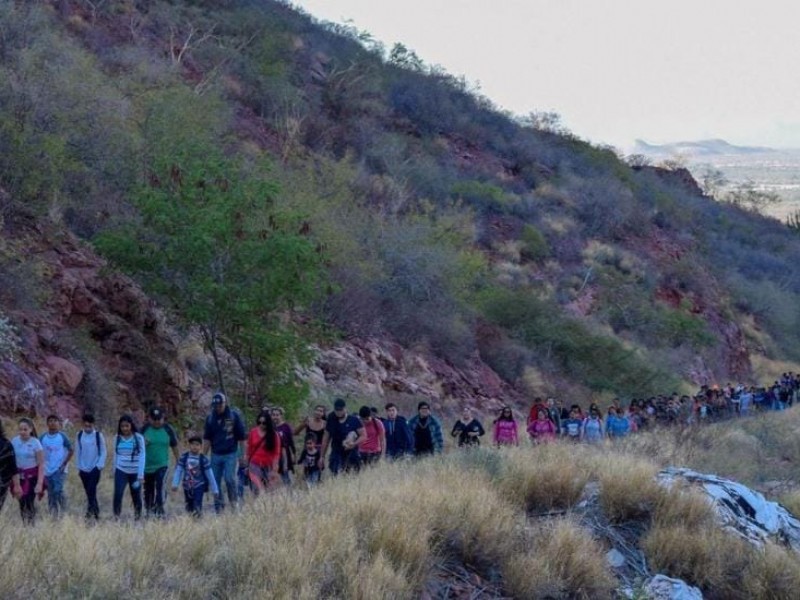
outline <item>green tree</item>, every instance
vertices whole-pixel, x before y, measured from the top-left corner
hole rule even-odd
[[[263,174],[267,170],[259,164],[248,169],[224,155],[209,129],[192,130],[195,117],[182,117],[174,110],[176,98],[189,104],[184,111],[196,115],[194,103],[207,101],[173,91],[155,101],[147,130],[149,152],[146,179],[133,198],[142,220],[102,234],[95,242],[115,262],[141,279],[149,291],[170,305],[185,321],[198,327],[213,358],[219,386],[226,387],[221,361],[222,347],[237,359],[245,377],[245,395],[252,391],[290,401],[295,390],[294,367],[307,358],[302,337],[296,332],[290,314],[299,306],[310,302],[321,287],[322,263],[315,243],[309,236],[301,234],[302,224],[289,213],[277,210],[273,202],[278,187]],[[170,140],[159,144],[161,135]]]

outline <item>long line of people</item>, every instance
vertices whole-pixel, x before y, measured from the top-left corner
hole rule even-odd
[[[135,517],[163,517],[171,453],[175,467],[170,487],[173,495],[182,490],[186,511],[197,517],[202,515],[204,493],[212,492],[216,513],[225,510],[224,486],[230,507],[240,505],[247,489],[254,496],[301,477],[310,487],[320,482],[326,469],[333,476],[385,461],[441,454],[445,445],[442,425],[426,401],[418,402],[417,413],[407,420],[394,403],[387,403],[382,419],[375,407],[361,406],[357,415],[349,413],[344,399],[335,399],[332,411],[320,404],[296,428],[287,423],[281,407],[263,407],[249,433],[242,413],[229,405],[225,394],[218,392],[212,398],[212,409],[205,419],[202,433],[188,433],[186,452],[178,452],[178,436],[160,408],[151,408],[147,424],[139,431],[131,415],[120,416],[113,440],[113,516],[120,518],[125,490],[129,491]],[[593,403],[585,413],[579,404],[566,405],[553,398],[536,398],[528,413],[525,432],[533,445],[551,443],[560,438],[568,442],[599,443],[608,438],[617,439],[658,424],[691,426],[732,416],[746,416],[755,411],[782,410],[794,403],[800,388],[800,376],[788,372],[768,387],[747,387],[742,385],[704,386],[693,397],[675,394],[632,400],[624,408],[616,398],[603,415],[599,406]],[[0,510],[9,492],[18,499],[23,523],[34,523],[37,502],[47,493],[50,514],[57,518],[67,510],[64,486],[69,463],[74,456],[86,499],[86,520],[99,520],[98,485],[110,452],[104,434],[96,428],[94,415],[86,414],[73,443],[62,430],[62,421],[56,414],[46,417],[47,431],[40,439],[30,418],[18,420],[18,435],[8,441],[0,424]],[[470,407],[465,407],[449,432],[459,448],[477,447],[488,432]],[[503,406],[491,424],[491,444],[518,446],[524,436],[510,406]],[[299,456],[294,441],[303,435]]]

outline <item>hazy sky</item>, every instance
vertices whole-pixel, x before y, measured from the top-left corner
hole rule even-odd
[[[498,105],[521,115],[536,110],[554,110],[562,116],[563,123],[581,137],[627,149],[636,137],[654,143],[720,137],[737,144],[800,147],[800,3],[778,0],[402,0],[297,0],[295,4],[320,19],[338,22],[351,18],[356,27],[368,31],[388,46],[401,41],[429,64],[441,64],[452,74],[465,76]]]

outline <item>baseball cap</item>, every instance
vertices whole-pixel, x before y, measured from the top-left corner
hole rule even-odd
[[[337,398],[334,403],[334,410],[341,410],[345,408],[346,404],[345,400],[341,398]]]
[[[216,405],[226,403],[227,399],[224,393],[220,392],[216,392],[212,397],[211,403],[212,405]]]
[[[160,408],[154,407],[150,409],[149,413],[150,419],[155,420],[162,419],[164,415],[163,411]]]

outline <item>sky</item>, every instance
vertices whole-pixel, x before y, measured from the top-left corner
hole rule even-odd
[[[555,111],[561,115],[562,123],[581,138],[629,150],[637,137],[653,144],[721,137],[733,144],[800,148],[800,3],[781,0],[448,0],[295,0],[294,4],[319,19],[341,23],[347,19],[390,47],[397,41],[414,50],[427,64],[441,65],[454,75],[464,75],[498,106],[523,116],[534,111]]]

